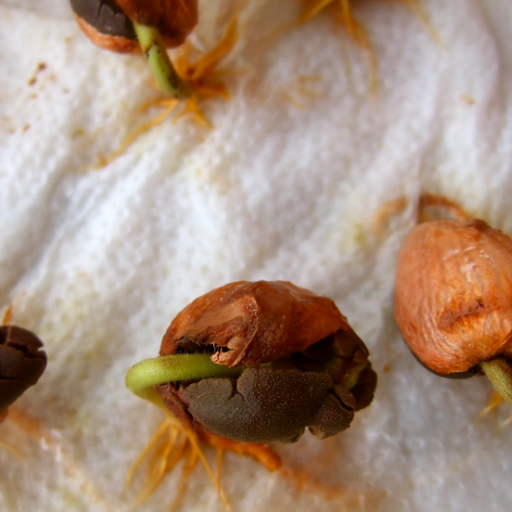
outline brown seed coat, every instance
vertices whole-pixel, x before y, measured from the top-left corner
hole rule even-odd
[[[268,281],[250,282],[241,281],[224,286],[199,297],[178,314],[169,327],[162,341],[160,355],[174,354],[184,342],[207,346],[213,344],[224,349],[213,354],[212,359],[215,363],[233,367],[239,364],[250,367],[278,359],[303,350],[340,329],[344,331],[353,332],[346,320],[331,299],[319,296],[307,290],[283,281],[266,282]]]
[[[197,23],[198,19],[198,13],[197,0],[116,0],[116,3],[120,6],[130,19],[140,24],[152,26],[156,27],[165,39],[167,44],[173,47],[181,45]]]

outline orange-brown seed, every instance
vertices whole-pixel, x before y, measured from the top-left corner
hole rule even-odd
[[[197,0],[154,0],[150,1],[136,0],[70,0],[78,25],[94,44],[102,48],[119,53],[137,53],[141,51],[132,23],[133,22],[154,27],[159,31],[165,47],[170,48],[180,46],[185,40],[197,23],[198,19]]]
[[[500,231],[491,228],[485,222],[478,220],[463,222],[452,220],[439,220],[421,224],[411,231],[403,243],[398,255],[395,289],[395,317],[405,341],[416,356],[429,368],[441,374],[463,372],[482,362],[492,360],[501,355],[512,359],[512,240]]]

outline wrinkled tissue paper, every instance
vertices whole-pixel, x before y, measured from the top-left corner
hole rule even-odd
[[[147,63],[139,56],[121,56],[98,49],[79,31],[66,0],[0,0],[3,28],[0,32],[0,203],[0,307],[12,307],[13,323],[34,330],[44,342],[50,361],[41,381],[18,401],[16,410],[0,427],[0,440],[21,453],[0,447],[0,509],[4,511],[133,511],[140,479],[130,489],[125,486],[126,473],[163,418],[160,411],[126,391],[123,377],[132,363],[157,355],[161,338],[172,318],[190,301],[216,287],[238,280],[287,280],[333,299],[368,347],[380,380],[373,405],[357,414],[350,430],[321,442],[307,434],[295,445],[275,446],[289,472],[270,473],[252,459],[225,454],[221,482],[234,511],[505,511],[512,501],[512,427],[498,427],[512,412],[502,405],[495,418],[478,419],[493,389],[484,378],[453,382],[425,372],[405,346],[394,321],[392,302],[395,258],[402,239],[415,224],[419,194],[426,191],[447,196],[475,216],[512,235],[512,217],[508,210],[512,188],[512,12],[508,0],[421,0],[428,26],[400,1],[353,0],[353,11],[375,47],[379,88],[372,93],[367,55],[347,37],[332,5],[304,26],[290,27],[300,14],[301,0],[248,0],[240,10],[240,41],[222,63],[232,100],[213,99],[202,106],[214,129],[201,128],[188,116],[173,122],[173,115],[138,138],[123,154],[102,169],[95,168],[99,158],[111,155],[134,128],[159,114],[161,110],[140,111],[144,103],[161,96],[151,85]],[[190,40],[201,53],[220,41],[237,1],[200,1],[200,21]],[[196,466],[177,511],[226,510],[202,465]],[[178,493],[179,466],[138,510],[165,511]],[[216,450],[206,447],[205,456],[215,468]],[[302,486],[290,474],[306,475]]]

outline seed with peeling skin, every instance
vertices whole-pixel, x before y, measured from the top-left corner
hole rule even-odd
[[[138,0],[69,0],[76,19],[80,27],[93,43],[102,48],[121,53],[140,53],[140,46],[133,25],[133,21],[145,25],[156,27],[160,32],[167,48],[173,48],[181,45],[197,23],[198,15],[197,0],[188,0],[184,2],[173,0],[167,0],[163,2],[150,2]]]
[[[4,411],[13,403],[30,387],[37,383],[44,371],[47,363],[47,357],[45,352],[41,350],[43,343],[33,332],[14,326],[0,326],[0,412]]]
[[[491,228],[483,221],[438,220],[424,223],[414,228],[403,243],[398,256],[395,289],[395,316],[401,332],[407,344],[422,363],[433,371],[445,375],[463,372],[479,367],[485,371],[496,386],[500,385],[489,374],[489,365],[498,365],[498,361],[505,361],[504,370],[508,366],[506,361],[512,359],[512,240],[500,231]],[[499,390],[502,395],[510,395],[507,383]]]
[[[127,0],[70,0],[78,24],[89,39],[99,47],[121,53],[133,53],[142,51],[145,55],[154,78],[162,91],[176,99],[185,99],[191,95],[190,85],[179,76],[167,54],[166,48],[176,47],[182,44],[198,21],[197,0],[163,0],[159,1]]]
[[[189,361],[208,361],[204,368],[208,376],[195,373],[189,377],[172,378],[172,371],[166,379],[150,368],[146,368],[165,406],[187,426],[242,442],[293,442],[299,439],[306,427],[321,440],[348,428],[356,411],[368,406],[373,397],[377,379],[369,361],[367,348],[351,328],[332,300],[286,282],[271,281],[231,283],[198,298],[176,316],[163,338],[160,353],[163,366],[183,358],[184,366]],[[135,379],[133,374],[127,376],[127,385],[136,392]]]

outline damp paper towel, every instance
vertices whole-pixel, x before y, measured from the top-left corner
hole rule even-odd
[[[123,376],[131,365],[158,352],[161,337],[175,314],[196,297],[233,280],[283,279],[332,298],[367,345],[380,380],[373,405],[357,415],[349,431],[321,442],[306,433],[298,444],[276,447],[288,471],[271,473],[251,459],[225,454],[221,486],[236,511],[504,511],[511,502],[512,427],[498,428],[511,411],[503,406],[495,419],[477,420],[492,391],[483,377],[461,382],[436,378],[417,364],[404,344],[393,319],[392,298],[395,257],[402,240],[415,223],[418,195],[426,191],[446,195],[476,216],[511,235],[512,149],[512,25],[508,0],[422,0],[422,11],[438,38],[402,2],[353,0],[354,15],[364,26],[375,49],[379,88],[371,93],[368,59],[335,20],[336,9],[328,8],[308,24],[282,31],[299,17],[301,0],[249,0],[240,8],[240,41],[222,65],[232,100],[215,99],[202,106],[214,129],[200,127],[187,117],[174,122],[172,116],[137,139],[120,157],[101,169],[93,168],[100,156],[109,156],[133,129],[162,111],[141,112],[141,105],[158,97],[142,57],[117,55],[95,48],[77,27],[65,0],[1,0],[0,73],[0,306],[12,306],[13,322],[39,333],[50,357],[46,374],[17,404],[18,412],[0,426],[0,440],[21,453],[0,447],[0,509],[4,511],[132,511],[143,479],[138,474],[131,489],[125,486],[126,473],[163,418],[160,411],[126,391]],[[212,48],[222,35],[237,2],[200,1],[200,22],[190,39],[200,52]],[[178,511],[226,510],[200,463],[191,475]],[[179,467],[138,510],[165,511],[179,492]],[[215,468],[216,450],[205,448],[206,459]]]

